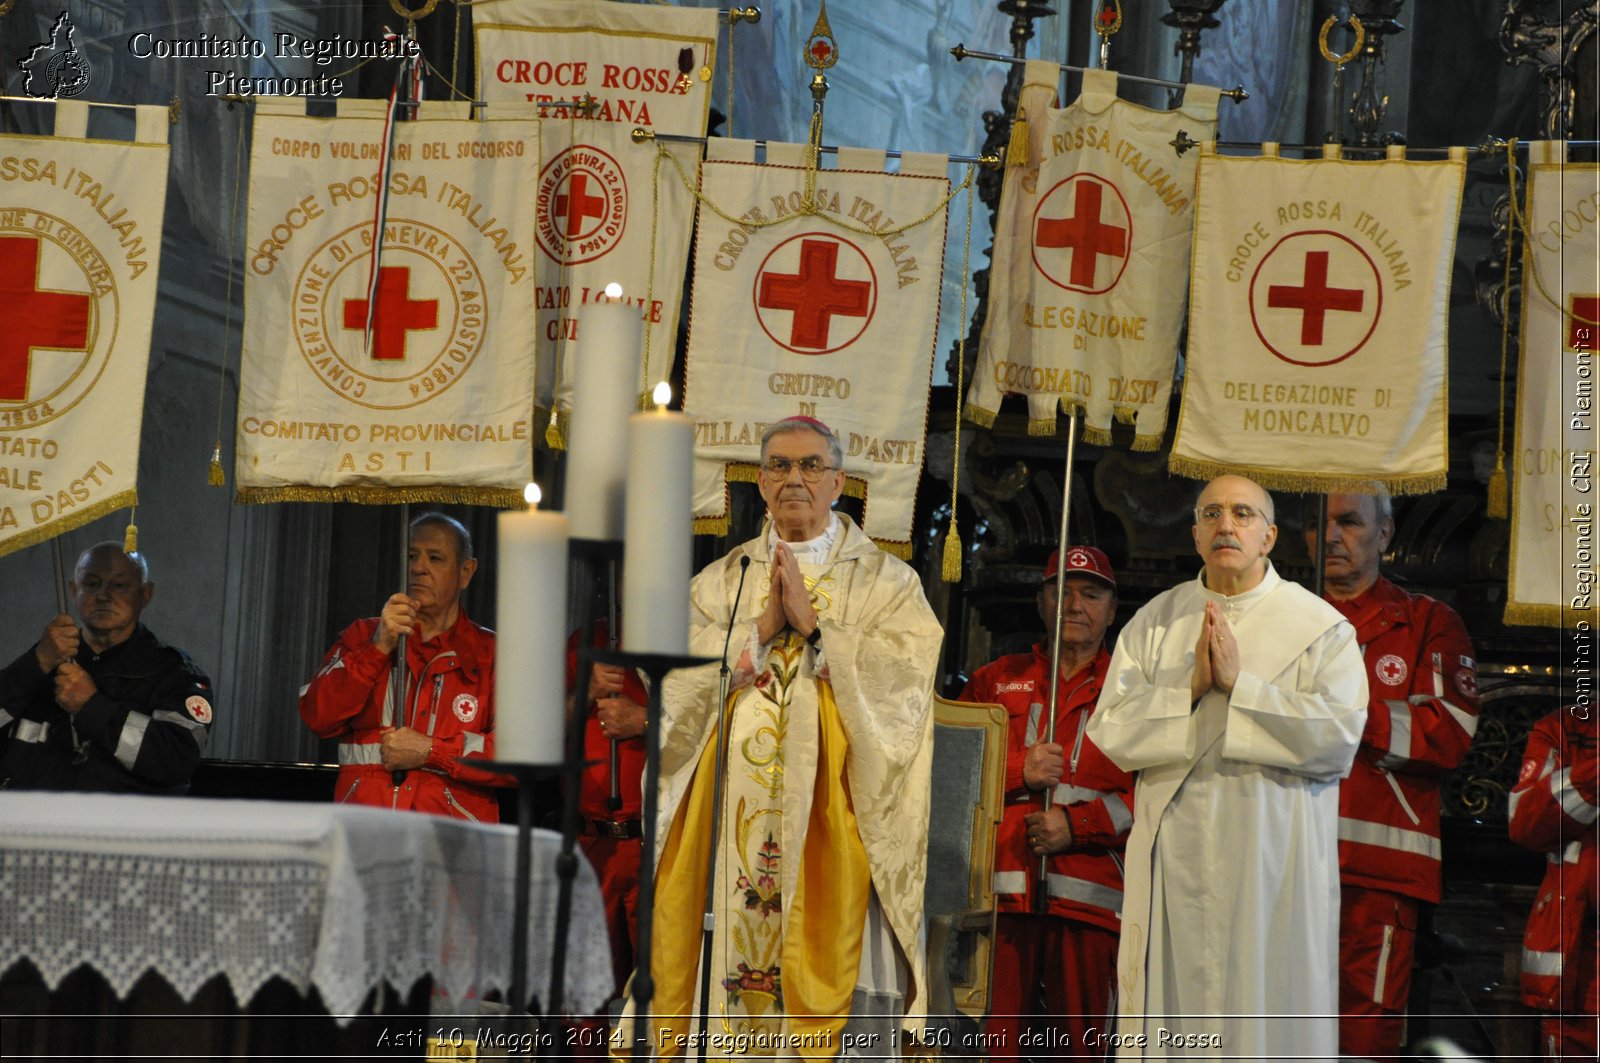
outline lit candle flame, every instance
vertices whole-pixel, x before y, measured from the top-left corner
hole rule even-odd
[[[525,487],[523,493],[524,498],[529,508],[532,509],[536,508],[542,497],[542,491],[536,482],[529,482]]]
[[[611,299],[620,299],[623,294],[623,289],[620,283],[614,281],[607,284],[604,289],[604,294]]]
[[[660,381],[653,390],[652,396],[654,404],[657,408],[666,408],[670,403],[672,396],[671,385],[666,381]]]

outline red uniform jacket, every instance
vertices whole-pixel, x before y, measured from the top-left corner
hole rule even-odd
[[[581,782],[579,804],[581,815],[587,820],[627,821],[640,819],[642,806],[642,781],[645,759],[644,735],[618,742],[620,808],[614,811],[609,808],[610,786],[610,741],[601,730],[596,712],[597,703],[589,702],[585,711],[584,757],[586,762]],[[648,694],[635,672],[628,671],[624,680],[623,696],[648,707]],[[577,670],[577,632],[568,638],[566,688],[572,690]],[[608,625],[604,620],[595,624],[594,646],[605,646],[608,641]]]
[[[1061,784],[1054,788],[1053,804],[1063,806],[1074,835],[1073,849],[1047,858],[1048,913],[1119,931],[1123,884],[1121,853],[1131,826],[1133,776],[1121,770],[1092,743],[1085,733],[1111,659],[1103,647],[1090,665],[1059,684],[1055,741],[1064,747],[1067,764]],[[1050,654],[1042,642],[1030,653],[1005,656],[975,671],[960,699],[1005,706],[1009,719],[1005,810],[997,837],[994,885],[999,912],[1029,912],[1039,863],[1027,847],[1026,815],[1043,809],[1043,791],[1028,790],[1022,776],[1027,748],[1044,740]]]
[[[474,623],[462,612],[453,626],[430,641],[407,638],[408,702],[401,721],[434,739],[426,766],[409,772],[398,788],[381,762],[380,742],[384,732],[395,725],[388,704],[392,659],[371,642],[379,618],[360,619],[345,629],[300,697],[300,713],[307,726],[320,737],[340,739],[335,800],[491,822],[498,822],[498,802],[490,788],[499,781],[495,776],[463,767],[456,759],[464,755],[493,759],[495,633]]]
[[[1340,785],[1339,851],[1342,883],[1398,893],[1435,904],[1441,899],[1439,777],[1459,764],[1471,745],[1479,711],[1474,652],[1462,622],[1451,608],[1429,597],[1410,594],[1383,578],[1357,599],[1329,602],[1353,623],[1368,671],[1369,711],[1360,749],[1349,775]]]
[[[1521,975],[1522,1001],[1542,1010],[1574,1010],[1593,1007],[1595,1002],[1574,1000],[1574,987],[1582,980],[1593,986],[1594,972],[1566,971],[1585,933],[1593,950],[1600,871],[1596,841],[1597,804],[1597,730],[1594,707],[1571,706],[1538,720],[1530,734],[1519,781],[1509,796],[1508,833],[1514,842],[1548,854],[1547,870],[1525,928]]]

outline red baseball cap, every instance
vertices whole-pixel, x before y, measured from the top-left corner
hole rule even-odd
[[[1080,576],[1097,580],[1116,590],[1116,578],[1108,557],[1102,550],[1092,546],[1071,546],[1066,550],[1066,577]],[[1042,581],[1054,580],[1058,571],[1059,551],[1053,551],[1049,557]]]

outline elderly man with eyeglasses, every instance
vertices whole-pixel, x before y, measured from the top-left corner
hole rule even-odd
[[[1122,769],[1137,772],[1134,825],[1129,838],[1119,960],[1119,1057],[1281,1059],[1337,1056],[1339,883],[1338,850],[1339,781],[1349,770],[1365,724],[1368,697],[1365,669],[1352,626],[1330,604],[1278,576],[1268,557],[1277,537],[1273,499],[1248,478],[1228,475],[1207,483],[1196,504],[1193,538],[1204,565],[1198,579],[1160,594],[1136,614],[1120,637],[1089,735]]]
[[[684,1051],[678,1035],[694,1035],[692,1015],[706,1008],[715,1030],[751,1035],[751,1056],[833,1055],[847,1042],[862,1054],[894,1056],[900,1028],[915,1029],[925,1008],[925,967],[920,943],[932,740],[932,690],[942,632],[913,569],[878,548],[849,518],[832,511],[846,484],[840,445],[833,432],[818,420],[794,416],[766,428],[758,483],[769,517],[760,534],[698,574],[691,589],[691,653],[719,657],[728,643],[727,760],[715,859],[715,916],[708,999],[699,1001],[701,925],[717,795],[718,667],[673,672],[664,686],[657,910],[672,915],[656,922],[652,1023],[668,1053]]]

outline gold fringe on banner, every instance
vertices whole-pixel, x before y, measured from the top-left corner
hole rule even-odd
[[[1085,423],[1082,436],[1082,441],[1087,444],[1108,447],[1112,445],[1112,433],[1107,429],[1102,429]]]
[[[988,428],[993,428],[997,418],[997,412],[985,409],[968,402],[963,405],[965,419],[981,427]]]
[[[731,528],[731,517],[724,516],[722,517],[698,517],[693,520],[693,534],[699,535],[726,536]]]
[[[1030,162],[1028,121],[1025,116],[1019,114],[1012,123],[1005,160],[1006,167],[1027,166]]]
[[[111,513],[137,504],[137,491],[131,488],[86,508],[0,542],[0,556],[43,542],[80,527]]]
[[[1217,476],[1231,474],[1249,477],[1266,489],[1302,493],[1369,493],[1371,482],[1381,483],[1391,495],[1422,494],[1443,490],[1448,482],[1444,472],[1402,477],[1369,476],[1365,477],[1336,474],[1312,474],[1190,458],[1174,454],[1169,457],[1168,471],[1193,479],[1209,480]]]
[[[1028,419],[1027,432],[1028,436],[1053,436],[1057,434],[1057,420],[1053,417],[1038,419],[1032,418]]]
[[[1569,630],[1593,630],[1600,621],[1600,609],[1573,610],[1558,604],[1544,603],[1525,603],[1508,601],[1504,609],[1503,622],[1511,626],[1562,628]]]
[[[874,538],[873,542],[883,551],[903,561],[909,561],[913,555],[913,548],[911,543],[898,541],[878,539]]]
[[[1144,435],[1136,434],[1130,448],[1134,452],[1156,452],[1161,448],[1163,441],[1163,436],[1159,434]]]
[[[348,502],[364,504],[428,503],[489,506],[499,508],[527,508],[522,490],[486,487],[456,487],[424,486],[404,488],[360,486],[329,488],[300,485],[277,487],[242,487],[236,490],[234,501],[239,504],[290,502]]]

